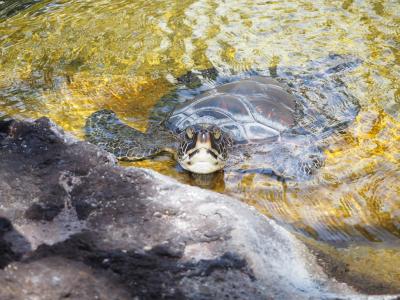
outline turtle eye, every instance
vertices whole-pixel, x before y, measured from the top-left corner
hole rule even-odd
[[[194,131],[192,127],[188,127],[187,129],[186,127],[185,133],[186,131],[186,136],[190,139],[192,139],[194,135]]]
[[[218,140],[221,136],[221,130],[219,128],[215,128],[213,131],[213,134],[214,138]]]

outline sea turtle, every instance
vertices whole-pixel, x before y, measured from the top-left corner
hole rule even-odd
[[[119,120],[114,112],[109,110],[101,110],[94,113],[87,119],[85,130],[88,141],[100,146],[124,160],[135,160],[151,158],[163,152],[170,152],[184,170],[198,174],[208,174],[222,169],[227,165],[231,167],[246,160],[248,167],[241,171],[267,172],[286,178],[303,178],[309,176],[323,164],[324,158],[320,143],[325,137],[337,132],[353,120],[359,109],[358,102],[346,93],[338,75],[351,64],[347,58],[331,56],[328,68],[320,72],[322,62],[312,64],[312,70],[297,76],[295,68],[285,70],[282,77],[271,71],[275,78],[257,72],[253,72],[239,76],[220,76],[212,69],[195,73],[190,72],[178,80],[185,86],[164,99],[154,108],[148,132],[144,133],[125,124]]]

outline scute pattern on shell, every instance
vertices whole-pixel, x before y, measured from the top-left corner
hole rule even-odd
[[[174,111],[168,122],[168,127],[172,130],[178,132],[193,124],[204,123],[214,124],[218,126],[223,130],[230,133],[235,142],[243,143],[252,142],[258,142],[273,137],[279,136],[279,134],[295,125],[295,118],[296,100],[294,96],[288,93],[282,85],[275,80],[270,78],[259,76],[252,76],[235,82],[224,84],[199,95],[190,101],[184,103]]]

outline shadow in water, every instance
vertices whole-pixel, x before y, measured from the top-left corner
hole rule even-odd
[[[199,174],[189,173],[188,171],[189,180],[189,184],[203,188],[209,189],[212,190],[223,190],[225,185],[224,178],[224,172],[222,171],[212,173],[208,174]]]

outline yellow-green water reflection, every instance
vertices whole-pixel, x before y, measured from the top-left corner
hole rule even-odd
[[[139,129],[146,129],[149,111],[160,97],[174,88],[173,79],[192,69],[202,69],[213,66],[220,70],[232,69],[238,72],[250,69],[266,69],[271,66],[300,66],[309,61],[324,57],[329,53],[348,54],[363,60],[362,65],[346,75],[345,81],[351,93],[359,99],[362,109],[356,121],[342,137],[334,139],[326,153],[328,158],[319,175],[310,182],[283,184],[263,175],[242,175],[228,171],[218,179],[214,189],[237,197],[255,206],[264,213],[316,239],[338,243],[360,241],[398,243],[400,236],[400,113],[399,49],[400,31],[400,3],[396,1],[258,1],[251,0],[209,1],[87,1],[43,1],[9,18],[0,18],[0,115],[35,118],[45,114],[67,130],[82,138],[85,118],[92,112],[102,108],[113,109],[127,122]],[[149,167],[188,183],[194,182],[187,174],[178,172],[170,160],[135,162],[129,165]]]

